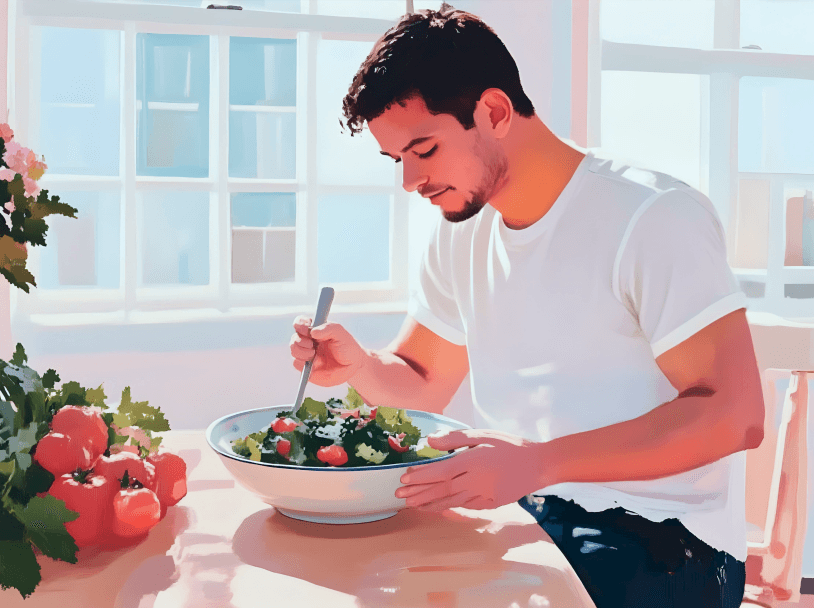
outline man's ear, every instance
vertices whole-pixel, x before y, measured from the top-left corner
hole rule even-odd
[[[476,123],[487,131],[491,131],[493,135],[496,139],[500,139],[506,136],[510,129],[513,118],[514,112],[511,101],[502,90],[495,88],[485,90],[476,106],[474,119]]]

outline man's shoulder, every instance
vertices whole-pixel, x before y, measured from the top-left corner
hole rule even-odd
[[[593,189],[597,192],[602,192],[605,201],[612,201],[638,215],[658,201],[663,204],[680,205],[690,207],[701,207],[711,214],[716,215],[714,208],[709,198],[695,187],[676,177],[663,172],[645,168],[617,155],[612,155],[600,149],[593,149],[591,161],[588,167],[593,183]]]

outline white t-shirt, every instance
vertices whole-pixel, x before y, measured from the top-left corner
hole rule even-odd
[[[419,285],[411,300],[408,315],[444,339],[467,346],[476,427],[498,429],[539,442],[636,418],[677,397],[677,392],[656,364],[655,358],[728,313],[745,307],[746,301],[727,263],[724,232],[710,199],[675,178],[596,158],[590,151],[548,213],[533,225],[521,230],[507,229],[500,214],[489,204],[471,219],[454,224],[439,218],[421,265]],[[538,490],[535,495],[555,494],[593,512],[620,506],[655,521],[675,517],[707,544],[746,560],[744,451],[700,468],[657,480],[596,483],[562,483]]]

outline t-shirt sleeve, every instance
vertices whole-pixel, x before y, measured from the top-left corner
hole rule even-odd
[[[679,188],[656,194],[646,201],[631,220],[615,261],[614,288],[617,297],[637,319],[656,357],[682,342],[713,322],[734,311],[746,307],[746,299],[727,261],[725,238],[721,223],[710,201],[699,193]]]
[[[440,337],[452,343],[460,345],[465,345],[465,333],[452,285],[452,232],[449,226],[439,217],[420,265],[417,285],[412,294],[408,306],[408,315]]]

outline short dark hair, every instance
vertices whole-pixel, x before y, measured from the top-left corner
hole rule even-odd
[[[444,3],[438,11],[427,9],[405,15],[378,40],[355,76],[343,103],[343,114],[352,135],[361,131],[365,122],[377,118],[392,105],[417,95],[422,98],[431,114],[452,114],[466,130],[474,127],[474,109],[483,92],[490,88],[498,88],[508,95],[516,112],[523,117],[532,117],[535,108],[522,88],[516,63],[506,47],[494,31],[475,15],[455,9]]]

